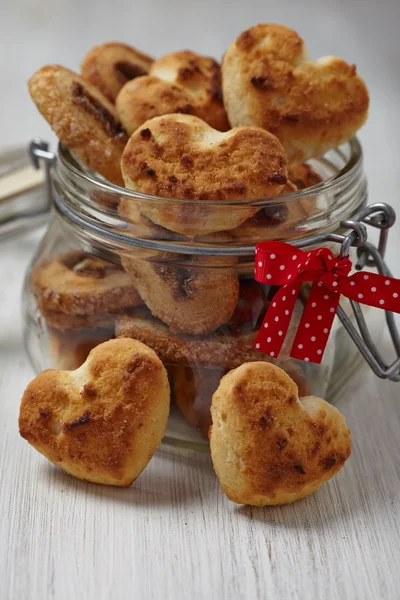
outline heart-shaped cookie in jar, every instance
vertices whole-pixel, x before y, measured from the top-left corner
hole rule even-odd
[[[311,493],[340,470],[351,453],[351,436],[343,415],[334,407],[322,399],[310,396],[299,399],[297,385],[281,368],[266,362],[256,362],[243,364],[223,377],[217,390],[213,396],[211,409],[212,425],[210,440],[213,465],[223,490],[230,499],[238,503],[259,506],[286,504],[302,498]]]
[[[277,138],[263,129],[247,127],[233,129],[227,132],[220,132],[212,128],[199,118],[189,115],[173,114],[154,118],[146,122],[131,137],[123,153],[121,166],[126,188],[157,197],[153,200],[147,197],[141,204],[141,212],[150,221],[172,231],[191,237],[208,233],[232,229],[239,226],[259,210],[247,200],[278,196],[283,190],[288,178],[288,169],[286,153]],[[134,221],[135,215],[130,215],[128,197],[120,201],[119,211],[126,219]]]
[[[128,486],[134,481],[146,466],[162,439],[168,419],[170,402],[170,391],[166,370],[154,351],[142,343],[131,339],[119,339],[105,342],[91,351],[85,363],[75,371],[47,370],[38,375],[28,386],[22,399],[19,420],[20,434],[49,460],[77,478],[96,483],[120,486]]]
[[[357,74],[356,67],[339,58],[328,56],[312,62],[308,58],[305,43],[295,31],[284,26],[273,24],[260,24],[242,33],[228,49],[224,57],[222,65],[223,91],[225,106],[232,126],[257,126],[265,128],[279,138],[286,150],[290,161],[299,161],[318,156],[350,139],[364,123],[367,117],[369,102],[368,91],[364,82]]]
[[[117,42],[109,42],[97,46],[88,51],[82,62],[81,67],[82,77],[101,92],[111,103],[115,103],[116,98],[119,92],[126,83],[134,78],[146,75],[150,68],[153,61],[151,57],[128,45]]]
[[[33,74],[29,81],[29,90],[32,98],[40,112],[47,121],[61,142],[67,146],[86,166],[100,174],[111,182],[117,185],[123,185],[120,166],[121,155],[128,138],[126,133],[118,119],[114,106],[98,89],[76,73],[59,65],[46,65]]]
[[[205,56],[187,50],[170,53],[154,61],[147,76],[140,77],[126,84],[119,93],[116,100],[116,107],[119,117],[127,132],[131,134],[146,121],[157,116],[174,113],[192,114],[202,119],[217,130],[224,131],[230,128],[222,98],[221,73],[220,66],[213,58]]]

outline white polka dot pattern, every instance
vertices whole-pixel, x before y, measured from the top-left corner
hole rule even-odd
[[[322,359],[341,295],[361,303],[382,308],[400,313],[400,280],[374,273],[356,272],[349,276],[352,265],[348,257],[341,259],[333,255],[328,248],[320,248],[306,252],[282,242],[262,242],[256,247],[255,276],[257,281],[279,287],[268,309],[262,326],[256,340],[255,347],[272,356],[279,356],[284,341],[288,330],[301,285],[305,282],[313,282],[307,303],[295,337],[290,355],[294,358],[308,362],[320,363]]]

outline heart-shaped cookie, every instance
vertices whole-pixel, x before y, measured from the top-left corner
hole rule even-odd
[[[297,387],[291,378],[280,368],[265,362],[244,364],[224,376],[212,400],[212,428],[210,437],[211,451],[214,468],[224,492],[233,502],[258,506],[275,505],[293,502],[311,493],[341,469],[351,452],[351,435],[344,418],[338,410],[320,398],[310,396],[299,399]]]
[[[228,49],[223,59],[222,70],[224,102],[232,126],[258,126],[266,129],[278,137],[287,151],[289,160],[298,161],[320,156],[330,148],[338,146],[351,138],[366,120],[369,102],[368,92],[364,82],[357,74],[355,65],[350,65],[343,60],[335,57],[323,57],[314,62],[308,60],[305,44],[296,32],[284,26],[271,24],[260,24],[242,33]]]
[[[166,370],[155,352],[140,342],[128,338],[105,342],[91,351],[85,363],[76,371],[49,370],[42,372],[29,384],[22,398],[19,421],[20,435],[51,461],[73,476],[90,482],[121,486],[128,486],[134,481],[146,466],[162,439],[169,414],[170,392]]]
[[[146,308],[140,307],[130,310],[117,318],[115,326],[115,337],[128,337],[139,340],[155,350],[157,354],[165,365],[195,365],[202,368],[220,368],[228,370],[238,367],[243,363],[261,360],[278,364],[286,371],[292,374],[295,370],[300,371],[289,357],[289,353],[296,335],[302,312],[302,305],[300,301],[296,302],[289,329],[289,334],[285,339],[278,359],[262,353],[254,347],[261,315],[255,301],[251,309],[254,315],[248,316],[248,307],[243,307],[243,281],[240,282],[240,296],[231,320],[209,335],[179,335],[172,333],[170,329],[158,319],[154,318]],[[304,391],[304,385],[300,382],[304,375],[291,375]],[[218,313],[219,309],[214,301],[213,308]],[[254,326],[248,322],[249,318],[253,320]],[[239,326],[240,321],[244,322],[244,327]]]
[[[230,129],[222,99],[220,66],[214,59],[188,51],[181,51],[166,55],[153,62],[149,71],[149,76],[141,77],[126,84],[119,93],[116,102],[116,107],[120,120],[130,135],[146,121],[157,116],[173,113],[183,113],[195,115],[202,119],[215,129],[223,131]]]
[[[193,116],[176,114],[153,118],[132,135],[122,156],[121,167],[126,187],[145,194],[172,199],[186,199],[186,201],[172,201],[146,199],[141,208],[142,214],[153,222],[168,229],[191,237],[212,232],[233,229],[248,219],[257,211],[256,207],[248,205],[245,200],[277,196],[283,189],[288,177],[286,153],[277,138],[263,129],[246,127],[233,129],[227,132],[216,131],[199,118]],[[129,220],[129,198],[120,201],[120,209]]]
[[[122,87],[130,80],[148,73],[153,61],[151,57],[128,45],[117,42],[108,42],[92,48],[85,56],[81,65],[81,70],[83,78],[97,88],[110,102],[114,103],[117,96]]]
[[[169,255],[151,259],[121,256],[122,263],[144,301],[153,314],[166,323],[172,332],[188,334],[201,334],[210,333],[229,320],[235,310],[239,295],[239,282],[235,269],[236,261],[235,257],[194,257],[192,261],[176,255]]]
[[[100,91],[75,73],[59,65],[48,65],[39,70],[29,79],[29,89],[31,96],[41,113],[50,125],[61,142],[82,160],[85,165],[99,173],[111,182],[118,185],[124,185],[121,175],[120,162],[122,153],[128,138],[122,126],[117,117],[114,106],[102,95]]]
[[[82,316],[119,312],[124,308],[137,306],[143,303],[130,278],[121,266],[106,261],[78,250],[74,250],[59,256],[47,263],[41,264],[33,270],[31,278],[32,289],[42,313],[45,317],[47,313],[56,311],[67,315]]]

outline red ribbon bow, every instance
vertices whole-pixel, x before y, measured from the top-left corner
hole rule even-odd
[[[337,257],[327,248],[320,248],[305,252],[287,243],[271,241],[257,244],[255,259],[255,279],[262,283],[282,287],[278,290],[269,306],[265,317],[255,342],[255,348],[273,357],[278,357],[286,335],[302,282],[314,282],[294,340],[290,356],[307,362],[320,363],[322,358],[337,309],[341,294],[360,303],[400,313],[400,280],[373,273],[357,272],[349,276],[352,264],[348,257],[341,259]]]

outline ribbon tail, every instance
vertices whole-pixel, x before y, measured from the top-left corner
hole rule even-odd
[[[306,305],[295,337],[290,356],[296,359],[302,360],[306,362],[321,363],[326,346],[340,299],[340,293],[338,292],[329,290],[321,281],[313,283],[308,301]]]
[[[278,290],[268,308],[266,314],[255,341],[254,346],[256,349],[275,358],[279,356],[287,334],[299,291],[302,283],[293,283],[285,285]]]
[[[379,274],[371,273],[358,272],[348,277],[341,280],[340,287],[341,293],[350,299],[360,303],[398,313],[400,313],[400,280]]]

